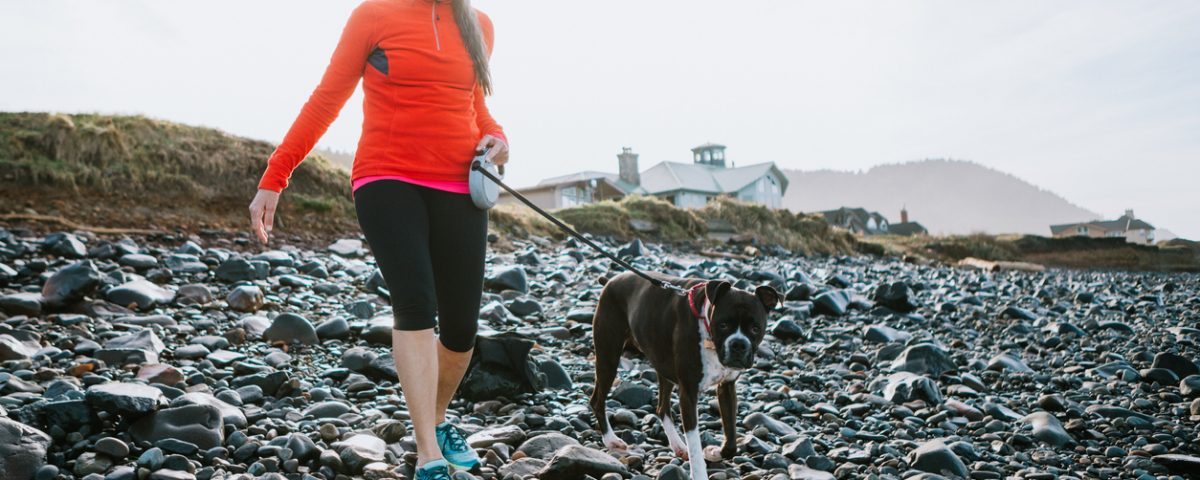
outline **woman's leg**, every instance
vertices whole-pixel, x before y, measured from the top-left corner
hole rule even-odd
[[[358,220],[390,292],[394,318],[393,353],[400,384],[411,418],[418,451],[417,466],[442,457],[435,434],[439,365],[433,328],[436,303],[432,265],[430,261],[429,217],[424,200],[414,185],[396,181],[375,181],[361,187],[354,193]]]
[[[487,212],[476,208],[467,195],[428,189],[424,191],[430,217],[430,250],[433,267],[438,309],[439,340],[438,351],[439,371],[436,419],[440,422],[444,420],[445,411],[459,386],[469,364],[476,334],[486,252]]]

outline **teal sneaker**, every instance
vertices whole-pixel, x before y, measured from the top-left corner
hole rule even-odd
[[[480,464],[480,457],[467,443],[464,435],[459,429],[448,422],[443,422],[436,427],[436,437],[443,456],[448,463],[457,469],[466,470],[471,470]]]
[[[449,463],[445,460],[440,459],[428,462],[423,466],[415,470],[414,475],[414,480],[452,480],[449,469]]]

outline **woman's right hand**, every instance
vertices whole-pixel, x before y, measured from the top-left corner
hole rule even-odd
[[[263,245],[267,244],[273,225],[273,220],[280,193],[271,190],[259,189],[256,194],[249,207],[253,231]]]

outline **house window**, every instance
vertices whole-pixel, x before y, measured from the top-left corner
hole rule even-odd
[[[591,203],[591,199],[588,191],[575,186],[571,186],[569,187],[564,187],[561,191],[561,196],[560,207],[571,207]]]
[[[1088,227],[1086,226],[1078,226],[1077,229],[1077,234],[1083,235],[1087,235],[1088,233]]]
[[[703,151],[702,156],[703,160],[707,162],[712,160],[711,153],[712,152],[708,150],[704,150],[706,151]]]

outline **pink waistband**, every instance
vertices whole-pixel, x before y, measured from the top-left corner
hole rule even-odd
[[[373,181],[384,180],[396,180],[421,186],[453,193],[468,194],[470,193],[468,182],[456,181],[441,181],[419,180],[397,175],[384,175],[382,176],[371,176],[356,178],[352,183],[352,191],[355,191],[362,186]]]

